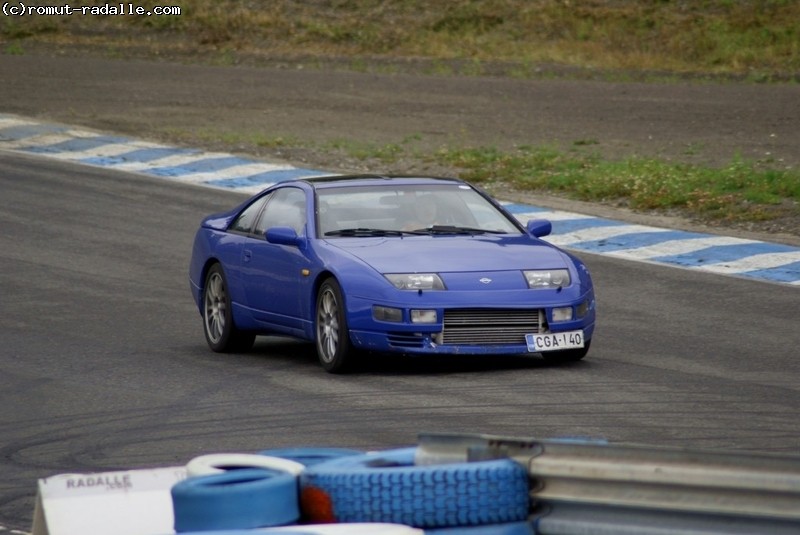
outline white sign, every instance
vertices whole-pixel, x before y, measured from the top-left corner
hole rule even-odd
[[[86,474],[62,474],[39,480],[32,535],[86,535],[92,533],[114,535],[160,535],[174,533],[174,515],[170,490],[173,485],[187,477],[185,466]]]

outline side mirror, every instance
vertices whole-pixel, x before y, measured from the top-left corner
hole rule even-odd
[[[285,245],[300,245],[301,239],[293,228],[278,226],[267,229],[266,234],[266,240],[270,243]]]
[[[543,237],[549,235],[552,231],[552,224],[549,220],[541,219],[535,219],[527,221],[527,229],[528,233],[537,238]]]

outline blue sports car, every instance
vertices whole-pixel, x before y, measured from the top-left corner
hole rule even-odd
[[[195,237],[189,273],[191,291],[198,306],[207,343],[215,352],[239,352],[251,349],[256,335],[287,335],[314,342],[322,368],[331,373],[343,372],[352,362],[354,351],[393,352],[412,355],[443,354],[473,355],[537,353],[553,362],[578,361],[589,351],[595,323],[595,300],[590,272],[578,258],[540,239],[552,231],[549,220],[530,220],[525,227],[497,202],[471,184],[454,178],[342,175],[286,181],[269,187],[232,210],[204,218]]]

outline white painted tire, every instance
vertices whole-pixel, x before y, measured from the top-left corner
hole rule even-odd
[[[253,454],[229,453],[206,454],[193,458],[186,465],[188,477],[194,477],[218,474],[231,469],[260,468],[285,472],[297,476],[305,469],[305,465],[288,459],[272,456]]]

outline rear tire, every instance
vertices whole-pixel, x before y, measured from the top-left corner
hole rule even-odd
[[[215,352],[225,353],[236,352],[247,352],[252,346],[255,339],[255,334],[237,329],[233,320],[231,302],[226,279],[221,265],[217,263],[210,267],[207,274],[203,291],[203,309],[202,313],[204,332],[209,347]]]
[[[352,358],[352,349],[349,338],[347,322],[341,288],[337,281],[333,278],[328,278],[321,285],[317,295],[315,337],[316,348],[319,361],[324,370],[330,373],[340,373],[344,371],[350,366]]]
[[[587,355],[591,344],[591,340],[586,340],[583,348],[569,349],[568,350],[556,351],[542,353],[543,358],[549,363],[560,364],[579,361]]]

